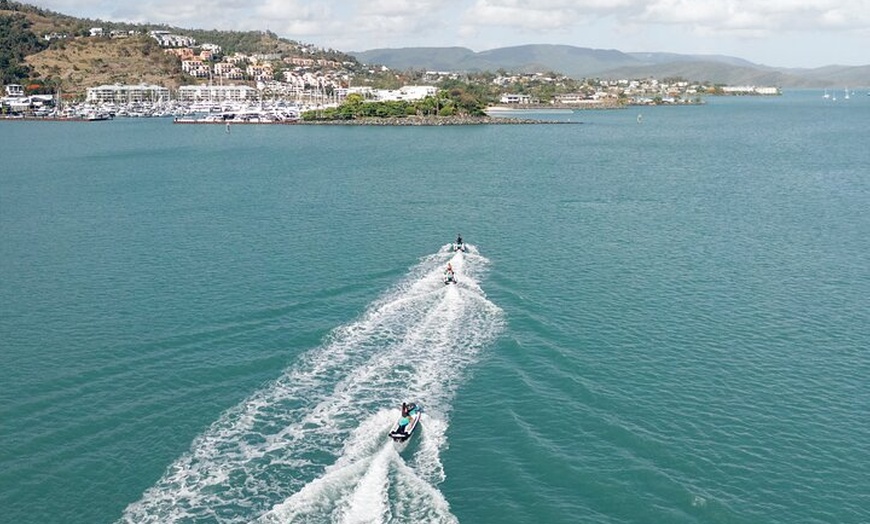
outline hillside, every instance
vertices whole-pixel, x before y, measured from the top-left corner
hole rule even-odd
[[[468,62],[483,70],[496,70],[500,68],[513,71],[528,72],[540,71],[545,72],[553,71],[577,78],[593,76],[585,73],[607,70],[614,67],[639,64],[640,62],[632,57],[616,50],[605,50],[591,49],[562,45],[524,45],[490,50],[478,53]]]
[[[31,32],[38,36],[52,32],[66,33],[72,35],[86,35],[88,28],[97,22],[91,20],[76,18],[25,4],[4,0],[0,0],[0,16],[8,17],[16,15],[23,16],[28,20]]]
[[[395,69],[414,69],[448,71],[496,71],[500,69],[517,72],[558,72],[574,78],[612,78],[679,77],[694,81],[733,85],[771,85],[781,87],[817,87],[870,86],[870,66],[831,66],[813,69],[795,69],[777,68],[756,64],[739,58],[719,55],[686,55],[671,53],[625,53],[615,50],[604,50],[552,45],[529,45],[494,49],[477,53],[465,48],[419,48],[379,49],[350,53],[363,63],[382,64]]]
[[[61,90],[68,95],[83,95],[87,87],[108,83],[154,83],[171,87],[180,85],[183,78],[178,60],[165,54],[153,39],[143,35],[120,39],[99,38],[86,36],[90,27],[104,24],[97,21],[76,18],[19,3],[2,0],[0,4],[0,28],[6,26],[7,31],[0,31],[0,37],[7,36],[2,47],[11,55],[16,55],[19,61],[11,67],[0,60],[1,75],[4,83],[26,82],[34,86],[42,84],[45,91]],[[49,42],[41,36],[52,33],[66,36]]]
[[[384,65],[397,70],[422,69],[434,71],[448,70],[452,71],[456,70],[469,59],[475,55],[474,51],[461,47],[414,47],[410,48],[390,49],[379,49],[363,52],[351,52],[350,54],[362,63]],[[470,69],[466,66],[465,70]]]
[[[26,63],[26,56],[38,52],[46,46],[45,42],[39,39],[31,30],[32,23],[24,16],[18,13],[0,11],[0,82],[4,83],[16,82],[22,78],[26,78],[31,72]]]
[[[165,54],[152,37],[139,36],[122,39],[82,38],[61,42],[26,58],[34,72],[34,76],[58,87],[68,94],[83,94],[88,87],[113,83],[131,84],[148,83],[174,88],[190,81],[181,72],[179,60],[175,57]]]
[[[17,2],[0,0],[0,83],[24,83],[30,85],[30,90],[54,91],[59,88],[69,96],[83,96],[88,87],[114,83],[136,84],[151,83],[173,88],[198,81],[182,73],[180,60],[165,53],[155,40],[146,35],[150,30],[164,30],[194,38],[198,42],[220,45],[225,55],[236,53],[274,55],[284,57],[324,58],[353,68],[359,66],[354,58],[338,51],[318,49],[313,46],[282,38],[268,31],[223,31],[200,29],[184,29],[161,25],[136,24],[80,19]],[[91,27],[101,27],[106,35],[113,31],[122,33],[123,38],[93,37],[88,33]],[[57,36],[49,42],[43,36],[53,34]]]

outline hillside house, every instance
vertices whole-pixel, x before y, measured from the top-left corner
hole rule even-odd
[[[500,98],[499,102],[503,104],[532,104],[532,96],[525,94],[520,94],[504,93]]]

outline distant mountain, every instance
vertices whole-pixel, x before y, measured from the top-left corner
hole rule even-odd
[[[348,52],[360,62],[371,64],[382,64],[394,69],[413,69],[463,71],[496,71],[500,69],[513,72],[543,72],[552,71],[572,76],[583,76],[616,67],[644,64],[640,60],[622,52],[614,50],[600,50],[561,45],[522,45],[477,52],[461,47],[436,48],[426,47],[391,49],[378,49],[362,52]]]
[[[763,68],[765,67],[740,58],[723,55],[702,55],[655,52],[634,52],[626,54],[634,57],[644,64],[662,64],[682,62],[707,62],[725,64],[737,66]]]
[[[870,87],[870,65],[858,66],[845,66],[834,65],[811,69],[786,70],[792,74],[811,80],[825,87]]]
[[[556,72],[575,78],[608,78],[679,77],[692,81],[732,85],[769,85],[783,87],[807,87],[870,86],[870,66],[830,66],[813,69],[798,69],[778,68],[756,64],[740,58],[721,55],[697,55],[670,53],[626,53],[616,50],[603,50],[561,45],[524,45],[477,52],[461,47],[438,48],[428,47],[373,50],[347,53],[363,63],[384,65],[394,69],[417,69],[447,71],[497,71],[501,69],[510,72]]]
[[[616,50],[600,50],[561,45],[524,45],[495,49],[478,53],[467,61],[479,69],[495,71],[501,68],[514,71],[552,71],[573,76],[589,71],[593,72],[602,71],[615,67],[639,64],[636,58]]]
[[[411,48],[391,49],[380,49],[363,52],[352,52],[348,53],[362,63],[384,65],[393,69],[402,70],[414,69],[439,70],[457,70],[468,59],[474,56],[475,52],[469,49],[461,47],[415,47]]]
[[[756,66],[741,66],[725,64],[718,62],[685,60],[687,61],[669,62],[651,65],[615,68],[602,73],[600,77],[609,79],[654,77],[659,78],[681,78],[694,81],[699,81],[722,85],[744,85],[794,87],[812,87],[814,82],[809,79],[775,70]]]

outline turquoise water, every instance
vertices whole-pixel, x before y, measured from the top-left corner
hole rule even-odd
[[[555,115],[583,122],[579,125],[404,128],[253,126],[180,126],[164,120],[59,123],[0,122],[0,521],[13,523],[182,522],[745,523],[870,522],[870,212],[869,96],[833,103],[814,92],[793,92],[777,98],[712,99],[702,107],[644,108],[641,125],[634,110]],[[403,399],[419,400],[427,410],[420,431],[403,447],[387,441],[386,434]],[[449,260],[457,270],[458,286],[441,285],[440,273]],[[447,247],[459,231],[471,245],[469,253],[453,254]]]

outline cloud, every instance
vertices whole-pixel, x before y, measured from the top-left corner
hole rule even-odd
[[[357,2],[359,6],[358,14],[361,16],[372,15],[376,15],[399,16],[409,18],[424,18],[431,13],[450,3],[450,2],[427,0],[374,0],[370,2]]]
[[[579,0],[575,1],[557,0],[539,0],[531,8],[528,2],[517,0],[477,0],[465,15],[465,24],[470,25],[498,26],[523,31],[537,31],[549,29],[568,29],[580,24],[593,24],[605,18],[613,20],[620,25],[652,24],[659,25],[688,25],[692,29],[708,33],[753,32],[764,34],[776,31],[837,30],[862,29],[870,26],[870,3],[865,0],[772,0],[761,2],[754,0],[729,0],[718,2],[691,0]]]
[[[841,43],[827,46],[826,53],[838,61],[848,56],[851,62],[866,63],[864,43],[870,36],[870,0],[630,0],[420,0],[140,0],[134,1],[102,0],[29,0],[40,6],[74,16],[143,23],[161,23],[184,28],[236,30],[269,30],[290,39],[348,51],[387,47],[463,45],[477,50],[529,43],[564,43],[602,48],[661,50],[665,48],[673,51],[747,49],[769,60],[768,49],[778,49],[780,53],[794,55],[792,62],[800,62],[801,51],[787,42],[802,42],[804,51],[819,56],[821,44],[813,45],[810,40]]]
[[[373,31],[378,31],[377,38],[395,40],[407,35],[428,35],[452,25],[462,24],[462,32],[468,34],[488,28],[499,28],[525,33],[539,33],[547,31],[570,31],[605,22],[621,26],[649,24],[665,26],[678,25],[709,34],[737,33],[750,31],[765,34],[775,32],[865,30],[870,26],[870,2],[863,0],[728,0],[721,1],[697,0],[535,0],[368,0],[142,0],[135,2],[119,2],[114,0],[36,0],[38,5],[66,13],[98,18],[161,23],[180,26],[242,30],[262,29],[266,26],[294,29],[302,34],[286,35],[291,38],[309,35],[338,36],[363,40]]]
[[[528,8],[506,5],[494,5],[484,2],[473,7],[464,18],[464,23],[471,26],[478,25],[508,27],[528,31],[548,30],[565,28],[574,26],[578,21],[578,13],[570,9],[550,9]]]

